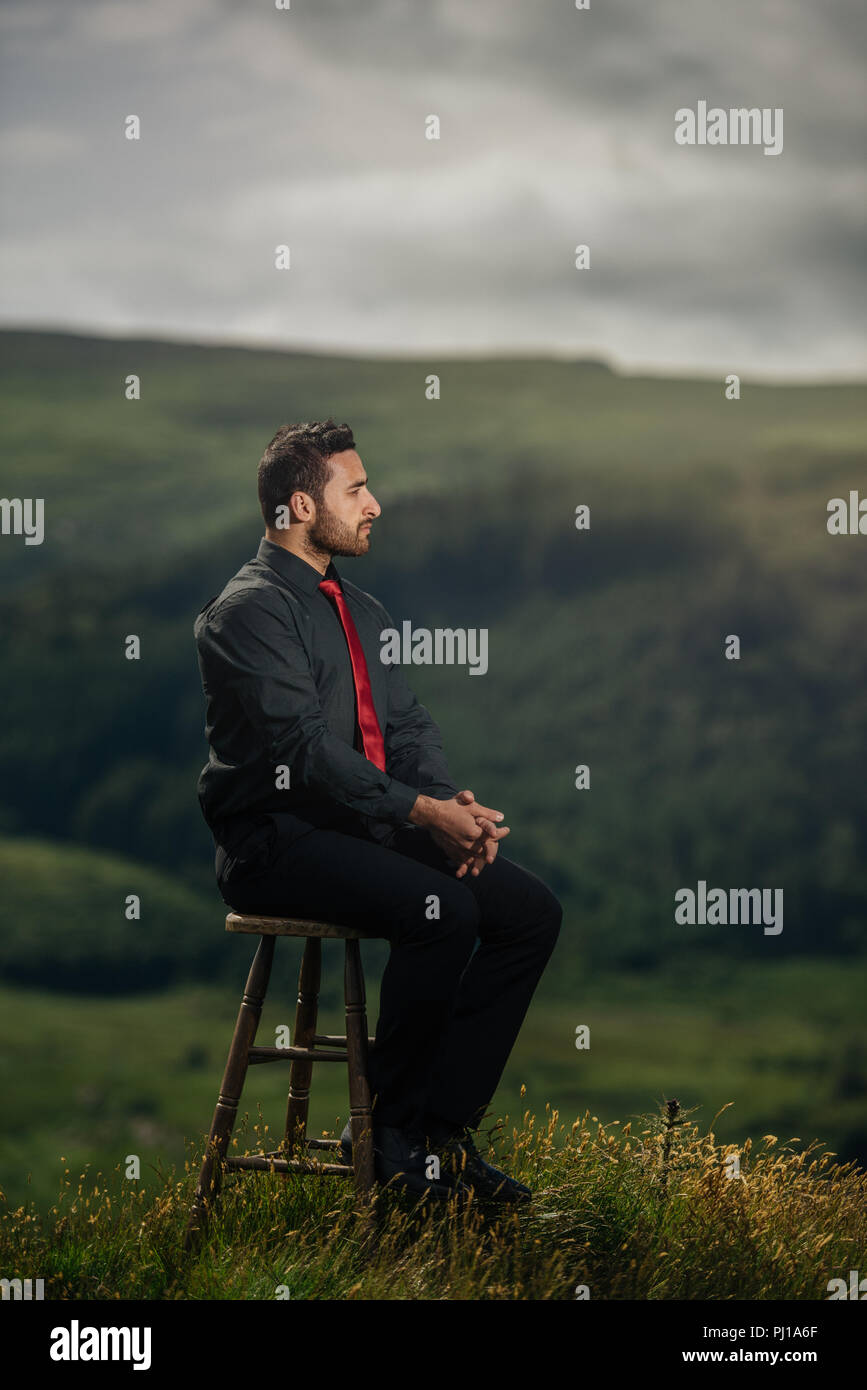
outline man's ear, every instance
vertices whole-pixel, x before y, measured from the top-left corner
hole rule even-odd
[[[315,521],[316,505],[312,497],[305,492],[299,490],[292,493],[289,499],[289,506],[291,514],[293,520],[303,522]]]
[[[279,533],[284,533],[292,523],[302,523],[315,520],[315,504],[313,500],[308,494],[298,491],[291,495],[286,503],[279,504],[275,509],[275,524],[266,529]]]

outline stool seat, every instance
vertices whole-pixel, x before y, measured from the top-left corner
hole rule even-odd
[[[197,1247],[219,1194],[223,1170],[347,1177],[353,1179],[361,1204],[368,1204],[375,1181],[371,1094],[368,1076],[368,1049],[376,1040],[368,1035],[364,981],[359,940],[387,936],[385,931],[291,917],[249,914],[230,911],[224,924],[228,932],[258,936],[258,943],[246,984],[202,1162],[185,1240],[188,1253]],[[249,1066],[277,1062],[290,1064],[285,1130],[281,1147],[271,1152],[228,1156],[228,1148]],[[321,1162],[316,1151],[341,1149],[339,1139],[310,1139],[306,1132],[313,1064],[328,1061],[347,1065],[352,1149],[352,1164]],[[306,940],[300,970],[292,1046],[257,1046],[255,1040],[270,977],[276,939],[281,936]],[[344,973],[345,1035],[321,1034],[317,1028],[323,938],[344,940]]]
[[[377,935],[376,930],[367,930],[318,921],[285,917],[251,915],[231,912],[226,917],[226,931],[231,932],[276,936],[328,938],[350,940],[362,939]]]

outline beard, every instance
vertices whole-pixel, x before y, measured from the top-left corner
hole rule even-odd
[[[368,523],[360,523],[355,528],[342,521],[323,504],[317,506],[316,520],[307,533],[307,550],[322,556],[357,556],[366,554],[370,547],[369,533],[361,533],[361,527]]]

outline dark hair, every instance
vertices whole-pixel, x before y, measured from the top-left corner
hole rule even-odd
[[[325,488],[332,474],[328,461],[330,455],[356,448],[351,428],[346,424],[338,425],[330,418],[324,421],[283,425],[277,432],[267,447],[258,467],[258,495],[266,526],[275,526],[278,506],[287,505],[293,491],[307,492],[318,506],[322,504]]]

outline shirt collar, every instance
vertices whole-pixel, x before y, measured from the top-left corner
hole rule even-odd
[[[263,537],[258,547],[257,558],[295,586],[309,594],[314,593],[324,579],[334,579],[340,582],[340,576],[331,560],[324,576],[316,568],[293,553]]]

